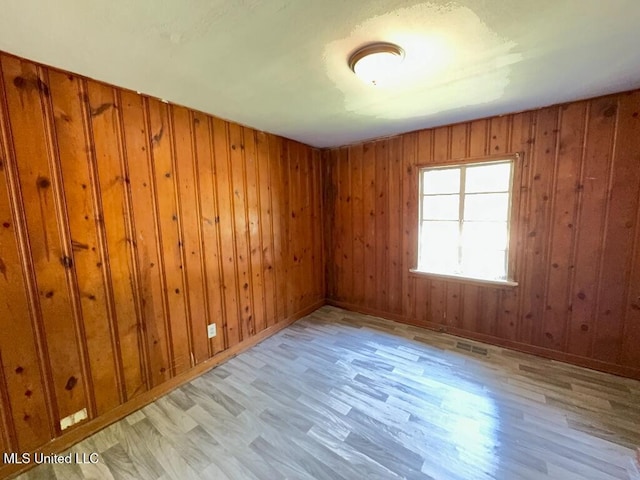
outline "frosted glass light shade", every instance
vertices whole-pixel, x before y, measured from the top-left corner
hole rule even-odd
[[[352,53],[349,59],[349,65],[353,72],[361,79],[367,83],[375,85],[380,85],[397,74],[396,69],[402,63],[404,56],[404,52],[399,46],[389,43],[375,43],[364,46]]]

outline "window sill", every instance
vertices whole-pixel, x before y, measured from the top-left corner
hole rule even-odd
[[[423,277],[439,279],[446,281],[450,281],[481,286],[491,286],[509,288],[513,288],[518,286],[518,282],[510,280],[493,280],[469,277],[458,275],[427,272],[414,269],[410,269],[410,275],[416,277]]]

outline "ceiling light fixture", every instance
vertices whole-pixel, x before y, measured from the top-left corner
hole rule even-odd
[[[349,57],[348,63],[350,68],[359,78],[368,83],[375,85],[380,85],[397,73],[396,69],[402,62],[404,58],[404,50],[397,45],[385,42],[378,42],[368,44],[354,51]]]

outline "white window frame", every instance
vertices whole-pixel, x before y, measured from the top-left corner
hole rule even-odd
[[[513,287],[519,285],[514,279],[510,251],[513,241],[512,234],[514,217],[512,213],[514,196],[514,180],[518,167],[519,154],[488,157],[447,162],[443,164],[417,165],[418,179],[418,217],[416,251],[416,262],[418,262],[420,251],[420,235],[423,222],[423,201],[425,195],[423,191],[423,172],[427,170],[446,169],[460,169],[460,174],[458,228],[462,230],[465,198],[465,175],[467,167],[474,167],[480,165],[487,165],[511,162],[511,168],[509,186],[509,202],[507,216],[507,243],[505,251],[505,265],[506,279],[493,279],[472,277],[464,274],[433,272],[419,269],[419,265],[409,271],[415,275],[439,278],[446,280],[451,280],[474,284]],[[461,259],[461,244],[458,248],[458,258]]]

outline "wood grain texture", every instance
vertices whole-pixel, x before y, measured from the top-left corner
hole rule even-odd
[[[139,407],[280,327],[305,311],[327,301],[350,308],[640,379],[640,91],[416,132],[321,152],[305,145],[0,53],[0,330],[0,448],[25,452],[68,445]],[[523,154],[516,168],[510,261],[520,286],[511,290],[408,275],[417,260],[417,166],[517,151]],[[149,434],[161,451],[189,455],[184,464],[168,465],[163,457],[142,467],[157,474],[188,475],[190,461],[203,468],[205,459],[186,450],[181,440],[166,444],[152,429],[171,428],[154,409],[130,431],[134,439]],[[105,441],[105,456],[118,474],[126,476],[137,446]],[[293,470],[283,467],[288,476],[327,475],[310,455],[297,451]],[[346,435],[341,446],[365,455],[379,452],[364,431]],[[254,384],[261,393],[285,399],[292,393],[274,391],[249,364],[236,377]],[[253,472],[249,454],[233,463],[205,467],[209,475]],[[87,407],[90,419],[61,432],[60,418]],[[254,439],[250,450],[279,461],[267,437]],[[283,413],[265,411],[258,420],[283,426]],[[207,323],[216,322],[219,336],[207,340]],[[549,463],[550,474],[562,476],[563,463]],[[206,441],[211,432],[193,427],[194,434]],[[205,421],[208,413],[195,409],[192,418]],[[72,477],[85,471],[68,469],[59,474]],[[85,475],[107,475],[106,471],[88,471]],[[236,409],[225,393],[225,406]]]
[[[142,330],[139,323],[138,276],[134,261],[134,247],[132,235],[133,220],[128,191],[130,184],[122,136],[122,126],[120,122],[120,107],[115,90],[108,86],[87,80],[83,97],[89,118],[89,143],[85,148],[92,152],[95,182],[95,195],[100,197],[101,209],[94,214],[104,235],[103,258],[108,263],[115,318],[112,324],[117,336],[123,373],[123,389],[125,398],[132,398],[147,388],[144,368],[144,358],[141,354]]]
[[[2,369],[0,376],[0,398],[2,405],[3,436],[7,447],[15,448],[20,444],[30,449],[49,440],[53,434],[53,425],[49,422],[47,406],[50,393],[45,387],[42,361],[42,333],[36,319],[35,305],[30,300],[34,287],[30,282],[31,260],[21,261],[24,244],[24,217],[17,212],[14,205],[18,193],[16,187],[14,166],[5,161],[12,152],[7,133],[2,130],[0,155],[2,155],[0,173],[0,245],[1,249],[0,260],[0,327],[3,332],[13,331],[13,335],[0,335],[0,362]],[[6,118],[6,106],[0,102],[0,118]],[[11,399],[20,399],[20,406],[11,408]],[[0,81],[0,92],[4,87]]]
[[[439,480],[500,479],[557,479],[628,480],[633,477],[631,458],[640,438],[635,421],[640,414],[640,382],[553,361],[420,328],[325,306],[235,357],[72,447],[69,451],[80,455],[97,451],[100,462],[94,465],[41,465],[17,480],[89,478],[176,479],[325,479],[435,479]]]
[[[50,132],[50,119],[48,100],[50,92],[43,79],[44,75],[37,66],[14,58],[3,59],[1,68],[6,98],[6,121],[10,122],[10,127],[3,122],[8,131],[5,136],[12,144],[12,155],[5,160],[16,174],[14,191],[19,190],[21,195],[18,201],[23,209],[30,260],[33,266],[29,272],[34,290],[30,299],[34,304],[38,325],[44,339],[43,346],[49,372],[47,380],[54,394],[51,399],[53,414],[62,418],[88,406],[87,397],[87,380],[85,376],[80,349],[86,342],[77,335],[77,319],[69,289],[67,270],[73,269],[71,246],[65,234],[67,220],[61,216],[62,205],[60,199],[61,187],[58,181],[57,166],[51,159],[58,154]],[[13,338],[13,334],[3,334],[7,339]],[[59,425],[54,423],[55,430],[59,432]],[[13,323],[18,320],[12,316]]]
[[[96,190],[92,187],[95,177],[93,151],[85,147],[90,130],[85,120],[82,98],[84,89],[82,80],[59,72],[50,72],[48,83],[51,91],[60,164],[75,265],[76,277],[90,366],[92,384],[95,392],[100,392],[95,398],[96,413],[101,414],[118,405],[124,398],[122,386],[122,366],[118,352],[118,332],[113,327],[113,306],[107,301],[112,286],[106,282],[104,262],[104,237],[101,224],[94,213],[103,211],[100,199],[93,194]]]
[[[172,377],[165,382],[142,393],[127,403],[122,404],[105,414],[83,423],[74,428],[67,434],[55,438],[41,447],[37,448],[36,452],[47,454],[51,452],[61,452],[105,427],[130,415],[134,412],[184,384],[189,382],[218,365],[259,343],[275,333],[290,325],[296,320],[318,309],[324,304],[322,300],[287,318],[282,320],[252,337],[224,350],[186,372]],[[21,471],[27,470],[29,466],[15,464],[0,470],[0,475],[12,474]],[[96,444],[114,446],[112,437],[105,438],[99,434]]]
[[[322,236],[322,180],[320,152],[310,147],[183,108],[0,53],[0,367],[0,445],[3,451],[31,451],[74,434],[84,423],[60,432],[60,420],[86,407],[89,415],[86,425],[126,409],[147,392],[156,391],[237,345],[245,345],[256,335],[291,319],[295,314],[324,301],[324,280],[316,273],[324,263]],[[207,339],[207,324],[217,323],[217,337]]]
[[[639,215],[640,167],[640,92],[635,91],[527,112],[414,132],[366,143],[328,150],[324,154],[327,233],[327,296],[330,303],[530,351],[610,371],[640,378],[639,350],[631,345],[638,340],[638,251],[640,243]],[[409,275],[409,269],[416,266],[417,236],[417,166],[498,154],[508,154],[523,153],[515,171],[510,258],[518,288],[501,289]],[[362,287],[355,285],[351,272],[358,272]],[[400,168],[394,163],[399,154]]]

